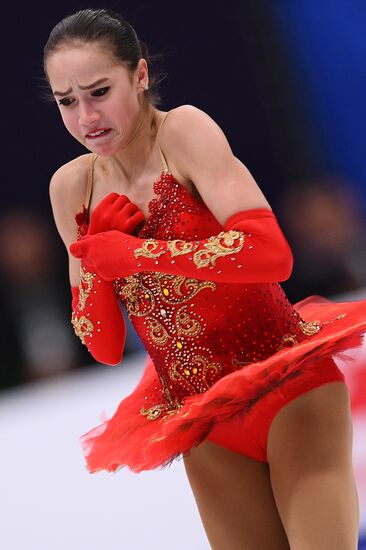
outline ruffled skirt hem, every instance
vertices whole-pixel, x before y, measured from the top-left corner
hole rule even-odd
[[[308,369],[310,365],[327,356],[340,356],[344,359],[349,359],[346,352],[362,345],[362,336],[366,330],[366,300],[355,302],[332,302],[316,295],[294,305],[304,321],[320,321],[323,326],[317,333],[293,347],[283,349],[265,360],[249,364],[219,380],[204,393],[185,398],[183,406],[154,420],[150,420],[140,412],[151,389],[160,385],[153,363],[149,362],[139,383],[133,392],[121,402],[113,416],[81,437],[81,442],[88,469],[91,473],[101,470],[114,471],[126,466],[136,472],[167,466],[177,457],[183,455],[206,439],[216,424],[239,414],[246,414],[265,394]]]

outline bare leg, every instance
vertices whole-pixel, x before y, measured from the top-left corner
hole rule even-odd
[[[344,383],[338,381],[323,385],[300,396],[280,410],[272,422],[268,438],[268,459],[273,491],[281,519],[292,550],[356,550],[357,544],[359,515],[357,494],[354,480],[352,464],[352,428],[348,389]]]
[[[278,513],[274,500],[270,481],[268,465],[229,451],[207,440],[197,448],[192,449],[191,454],[184,459],[185,466],[187,473],[209,541],[213,550],[288,550],[289,546]]]

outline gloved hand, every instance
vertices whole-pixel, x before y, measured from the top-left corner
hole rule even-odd
[[[93,236],[86,236],[70,245],[70,251],[75,257],[82,258],[88,266],[106,280],[113,280],[143,271],[153,271],[205,280],[221,282],[250,283],[278,282],[286,280],[291,273],[293,262],[291,250],[282,232],[272,211],[264,208],[259,208],[236,213],[227,220],[224,226],[224,231],[217,235],[198,241],[184,241],[180,240],[162,241],[151,239],[140,239],[112,230]]]
[[[129,200],[127,196],[118,194],[114,192],[104,197],[95,208],[91,215],[87,234],[92,235],[111,230],[117,230],[130,235],[134,232],[136,228],[144,222],[144,215],[138,207]]]

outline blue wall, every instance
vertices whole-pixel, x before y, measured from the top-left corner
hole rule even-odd
[[[283,41],[297,78],[299,90],[304,100],[314,117],[318,132],[316,137],[319,147],[323,148],[328,157],[330,167],[348,179],[355,186],[366,205],[366,123],[366,35],[365,31],[366,15],[366,2],[342,0],[323,0],[319,2],[315,0],[282,0],[275,2],[267,0],[267,8],[273,12],[274,17],[281,32]]]

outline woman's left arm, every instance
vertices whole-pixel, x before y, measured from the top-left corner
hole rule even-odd
[[[114,230],[85,238],[71,246],[71,254],[85,259],[91,270],[95,270],[103,279],[112,280],[143,271],[154,271],[206,280],[234,282],[273,282],[287,280],[292,270],[292,254],[289,246],[268,203],[250,173],[233,155],[224,134],[216,124],[203,112],[187,106],[178,110],[178,115],[174,117],[172,112],[167,118],[165,132],[161,144],[168,158],[173,159],[175,167],[184,176],[194,181],[203,199],[225,230],[219,234],[199,241],[159,241],[152,239],[137,239]],[[175,156],[169,155],[167,135],[171,141],[171,150],[176,152]]]
[[[172,160],[178,172],[187,179],[193,182],[206,205],[223,227],[230,216],[240,211],[261,208],[272,209],[250,172],[240,160],[235,157],[223,131],[211,117],[201,110],[189,105],[185,105],[171,111],[167,117],[159,133],[160,146],[167,158]]]

